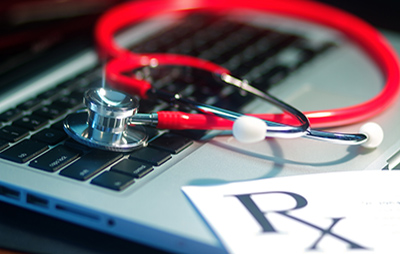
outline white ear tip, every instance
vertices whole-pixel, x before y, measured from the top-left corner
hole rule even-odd
[[[242,116],[237,119],[234,121],[232,132],[233,130],[233,135],[239,142],[246,143],[252,143],[260,141],[265,139],[267,128],[267,124],[262,120],[258,118],[249,116]]]
[[[384,133],[382,128],[376,123],[372,122],[368,122],[361,126],[360,131],[360,133],[366,134],[368,138],[366,142],[362,144],[363,147],[370,148],[375,148],[379,146],[383,140],[384,136]]]

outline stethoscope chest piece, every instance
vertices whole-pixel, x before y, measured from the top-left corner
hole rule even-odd
[[[139,126],[133,126],[129,125],[129,121],[130,117],[137,113],[138,107],[138,102],[135,98],[123,93],[113,90],[101,88],[99,89],[90,89],[85,93],[84,100],[87,110],[82,110],[68,116],[64,121],[64,129],[72,138],[78,142],[88,146],[109,151],[122,152],[128,152],[146,145],[148,137],[145,127]]]

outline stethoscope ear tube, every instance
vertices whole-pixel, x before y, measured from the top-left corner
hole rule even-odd
[[[289,16],[321,24],[339,30],[363,48],[376,62],[386,76],[386,84],[380,93],[375,97],[363,103],[348,107],[329,110],[304,112],[313,128],[325,128],[351,124],[364,121],[380,113],[393,103],[400,91],[399,86],[400,80],[399,71],[400,67],[395,52],[386,40],[377,30],[358,18],[337,9],[312,1],[255,1],[229,0],[203,0],[195,1],[195,4],[190,1],[181,1],[178,5],[175,1],[161,0],[129,2],[114,8],[101,17],[96,27],[95,33],[100,55],[106,58],[132,59],[138,62],[148,62],[160,59],[160,63],[165,60],[164,54],[142,55],[130,52],[116,44],[113,36],[120,30],[130,25],[158,15],[198,10],[204,10],[212,12],[236,10],[253,10]],[[111,67],[107,72],[107,77],[116,84],[116,88],[126,91],[137,91],[139,96],[146,96],[146,91],[150,89],[149,85],[139,81],[131,81],[125,80],[120,72],[116,72]],[[257,117],[270,121],[278,120],[286,124],[294,124],[292,117],[285,114],[258,114]],[[175,64],[188,64],[196,65],[194,59],[187,58],[175,57]],[[221,69],[221,67],[205,64],[206,68],[217,73],[230,73]],[[121,60],[118,65],[124,65]],[[167,62],[172,63],[170,57]]]
[[[359,134],[332,133],[314,130],[308,127],[318,128],[339,126],[366,120],[387,108],[398,97],[400,80],[398,60],[393,50],[387,42],[375,29],[359,19],[334,8],[310,1],[266,1],[214,0],[184,1],[155,0],[151,1],[128,2],[107,12],[99,21],[95,31],[100,57],[104,60],[110,60],[106,67],[107,83],[115,89],[144,98],[155,96],[168,100],[189,105],[200,114],[191,114],[180,112],[160,112],[149,114],[136,114],[137,108],[127,109],[125,102],[130,100],[129,96],[110,90],[101,89],[87,92],[105,98],[105,102],[92,96],[85,101],[88,105],[88,110],[68,117],[64,124],[67,133],[79,142],[98,148],[115,151],[128,151],[146,145],[147,139],[146,131],[140,125],[154,125],[163,129],[229,129],[233,127],[234,136],[247,143],[259,141],[267,137],[293,138],[303,136],[310,138],[344,144],[363,144],[369,148],[374,148],[382,142],[384,131],[376,124],[363,125]],[[170,54],[140,54],[131,52],[117,45],[113,37],[119,31],[127,26],[159,15],[200,10],[215,12],[247,9],[295,17],[329,26],[345,34],[366,51],[376,62],[386,77],[386,85],[376,97],[357,105],[325,111],[315,111],[303,113],[272,96],[253,88],[245,81],[233,77],[227,69],[207,61],[189,56]],[[271,103],[285,112],[281,114],[256,114],[249,116],[182,98],[179,94],[164,94],[153,88],[149,82],[127,76],[126,73],[144,67],[155,67],[161,65],[170,65],[187,66],[208,71],[226,83],[253,94]],[[118,98],[124,98],[119,103]],[[125,109],[132,114],[126,114]]]

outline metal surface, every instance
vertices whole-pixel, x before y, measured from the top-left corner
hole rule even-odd
[[[69,115],[64,121],[64,129],[68,135],[78,142],[88,146],[104,150],[119,152],[128,152],[145,146],[147,143],[148,136],[144,127],[138,126],[128,126],[123,132],[109,132],[97,130],[89,127],[87,120],[88,118],[88,111],[82,111]]]

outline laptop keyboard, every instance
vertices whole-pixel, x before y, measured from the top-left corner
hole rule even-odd
[[[88,181],[92,184],[100,187],[118,191],[123,190],[155,171],[162,165],[190,146],[197,139],[202,138],[206,131],[187,130],[181,131],[159,131],[149,127],[150,139],[148,146],[129,153],[116,153],[89,148],[70,139],[63,130],[63,117],[83,107],[82,100],[84,91],[91,87],[101,86],[101,71],[99,67],[63,83],[23,103],[0,114],[0,158],[22,164],[26,164],[33,170],[39,170],[80,181]],[[185,54],[206,59],[228,68],[233,74],[244,78],[261,90],[266,90],[275,85],[302,66],[329,49],[336,46],[328,40],[316,43],[298,35],[285,33],[270,29],[260,28],[221,17],[203,14],[189,15],[184,20],[132,47],[133,51],[146,53],[163,52]],[[209,77],[200,71],[179,67],[160,68],[138,70],[134,74],[150,81],[157,88],[180,94],[198,101],[233,110],[239,110],[253,99],[232,88],[213,83]],[[162,110],[189,110],[176,105],[170,105],[165,102],[142,100],[139,112],[152,112]]]

